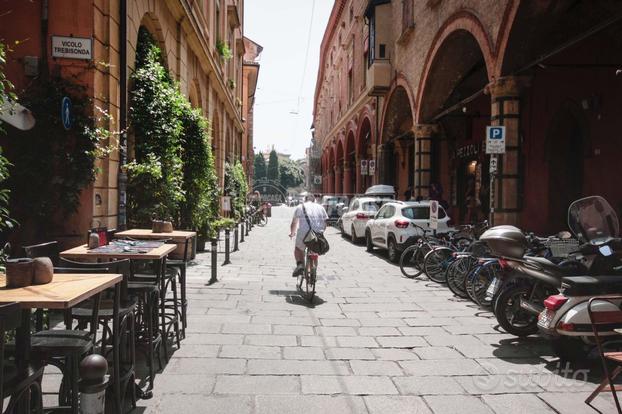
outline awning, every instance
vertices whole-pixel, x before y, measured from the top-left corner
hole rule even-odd
[[[0,107],[0,120],[1,120],[21,130],[29,130],[33,128],[35,124],[35,119],[30,110],[17,103],[8,101]]]

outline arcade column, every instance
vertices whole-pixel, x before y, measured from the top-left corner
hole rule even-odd
[[[329,166],[327,173],[328,177],[327,180],[326,193],[329,194],[333,194],[334,192],[334,174],[333,169]]]
[[[342,187],[343,181],[342,166],[340,165],[336,165],[335,167],[334,182],[335,184],[334,189],[334,193],[337,194],[341,194],[343,191],[343,185]]]
[[[437,124],[418,124],[414,126],[415,143],[414,158],[415,156],[414,181],[414,187],[413,191],[415,196],[420,196],[424,198],[429,198],[429,190],[432,172],[432,138],[437,134],[439,129]]]
[[[349,195],[354,192],[352,188],[351,181],[352,183],[352,169],[348,163],[344,161],[343,174],[343,193]]]
[[[491,96],[491,125],[506,126],[506,152],[498,157],[498,171],[495,177],[495,183],[490,195],[494,212],[491,216],[494,225],[506,224],[519,225],[519,214],[522,208],[521,198],[519,191],[521,154],[520,141],[520,94],[528,85],[528,78],[513,76],[500,78],[486,86],[485,92]]]
[[[387,155],[388,149],[386,144],[380,144],[377,149],[376,170],[375,174],[378,178],[377,184],[386,184],[387,177],[388,177],[386,165]]]

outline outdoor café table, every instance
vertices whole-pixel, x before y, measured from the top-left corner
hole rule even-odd
[[[60,258],[75,259],[98,259],[107,260],[116,259],[145,260],[150,260],[158,264],[155,266],[156,278],[160,280],[160,314],[162,326],[165,324],[165,308],[164,274],[166,267],[166,261],[167,255],[176,249],[176,245],[170,244],[147,242],[142,244],[138,242],[128,251],[121,248],[112,241],[111,243],[94,249],[88,249],[86,244],[75,247],[64,251],[60,253]],[[138,398],[146,398],[151,395],[150,391],[153,387],[153,378],[152,376],[146,392],[142,390],[137,390]],[[162,341],[165,347],[165,355],[166,353],[166,344],[163,331],[162,336]],[[121,295],[125,300],[127,297],[127,292],[122,292]]]
[[[115,233],[115,237],[130,238],[139,240],[143,239],[150,240],[158,239],[157,240],[167,239],[178,244],[184,243],[184,248],[183,259],[185,263],[190,256],[189,247],[190,240],[196,237],[197,233],[193,231],[186,231],[176,230],[172,232],[164,233],[153,232],[151,229],[131,229]],[[185,269],[182,269],[180,279],[181,301],[182,305],[181,310],[182,325],[184,334],[187,326],[187,320],[186,277]]]
[[[94,296],[98,295],[108,288],[115,286],[115,292],[113,314],[113,334],[118,335],[119,314],[120,286],[123,276],[119,274],[90,274],[86,272],[82,274],[54,274],[53,279],[50,283],[41,285],[34,285],[22,288],[6,288],[6,275],[0,273],[0,303],[6,303],[17,302],[22,310],[21,322],[20,326],[16,331],[16,359],[18,363],[24,364],[30,360],[31,340],[30,323],[31,309],[51,309],[67,311],[76,305]],[[119,349],[115,346],[114,353],[114,371],[116,375],[119,371]],[[94,306],[95,319],[96,319],[98,306]],[[116,388],[114,392],[120,392]]]

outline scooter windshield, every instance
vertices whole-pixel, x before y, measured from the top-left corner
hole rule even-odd
[[[619,220],[614,210],[605,199],[599,196],[591,196],[574,201],[570,206],[568,212],[568,224],[570,229],[576,236],[593,243],[603,242],[613,237],[617,237],[619,233]]]

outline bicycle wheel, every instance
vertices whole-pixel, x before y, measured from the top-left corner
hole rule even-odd
[[[258,216],[256,222],[257,222],[256,224],[261,227],[265,226],[267,223],[267,217],[264,215],[262,214]]]
[[[405,249],[401,254],[399,263],[401,272],[405,277],[412,278],[419,276],[423,272],[416,264],[420,261],[415,257],[421,254],[419,249],[419,245],[415,244]]]
[[[434,282],[443,284],[447,282],[446,275],[446,269],[453,260],[453,250],[447,247],[438,246],[429,251],[424,260],[424,270],[426,275]]]
[[[315,292],[316,274],[317,264],[316,259],[311,258],[311,255],[308,249],[305,249],[305,254],[304,271],[302,275],[298,279],[298,289],[300,290],[301,294],[307,301],[312,302]]]
[[[485,263],[477,268],[472,278],[472,282],[469,287],[469,295],[478,306],[486,307],[491,305],[491,300],[487,297],[486,292],[490,284],[494,279],[499,269],[498,261],[494,260]]]
[[[457,296],[466,299],[470,297],[465,289],[465,279],[476,262],[476,260],[471,256],[459,256],[448,266],[446,276],[448,288]]]

